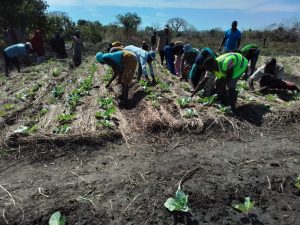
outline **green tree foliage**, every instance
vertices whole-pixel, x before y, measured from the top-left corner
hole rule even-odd
[[[82,35],[84,41],[88,41],[94,43],[101,42],[103,38],[104,29],[101,23],[97,21],[91,22],[93,21],[82,20],[78,20],[77,24],[77,28],[81,31],[81,35]]]
[[[76,28],[75,24],[68,15],[67,13],[58,11],[54,11],[54,12],[47,13],[46,17],[47,19],[45,27],[46,27],[46,37],[50,38],[57,32],[61,33],[64,36],[68,39],[70,39]]]
[[[117,17],[118,21],[124,28],[126,33],[133,32],[137,31],[138,26],[140,25],[142,21],[141,17],[140,17],[135,13],[127,13],[123,15],[121,14],[120,13]]]

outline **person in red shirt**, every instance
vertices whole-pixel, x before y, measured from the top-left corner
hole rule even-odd
[[[35,30],[35,34],[33,38],[30,41],[30,42],[32,45],[33,49],[33,53],[36,53],[37,55],[37,61],[38,63],[42,61],[44,57],[45,54],[44,41],[43,35],[41,34],[40,30]]]

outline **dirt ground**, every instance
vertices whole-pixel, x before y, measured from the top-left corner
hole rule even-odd
[[[160,64],[155,64],[155,70],[160,82],[154,87],[148,87],[144,84],[136,83],[130,89],[130,105],[126,109],[117,107],[113,120],[116,125],[108,129],[100,127],[94,113],[99,112],[98,98],[111,97],[115,105],[118,106],[120,89],[116,84],[109,90],[104,87],[107,67],[95,65],[93,56],[88,56],[79,68],[69,68],[69,61],[51,59],[43,64],[30,67],[22,68],[22,74],[11,72],[10,79],[0,76],[0,130],[1,134],[0,159],[0,224],[31,225],[47,225],[50,215],[59,210],[66,217],[68,225],[89,225],[110,224],[114,225],[167,224],[245,224],[296,225],[300,224],[300,191],[295,188],[295,180],[300,170],[300,117],[299,96],[292,93],[277,93],[268,96],[249,92],[242,82],[239,85],[238,111],[235,115],[225,113],[216,107],[199,103],[199,96],[193,99],[186,108],[179,105],[177,100],[190,95],[190,86],[168,73]],[[93,84],[87,95],[83,95],[74,110],[77,118],[70,122],[71,131],[61,134],[54,134],[53,130],[59,126],[57,116],[62,113],[71,113],[67,96],[91,74],[93,78]],[[198,167],[197,172],[183,183],[183,191],[189,195],[189,206],[192,211],[187,214],[175,214],[168,211],[163,205],[167,198],[174,196],[179,182],[184,175]],[[255,209],[248,215],[242,214],[232,208],[233,204],[241,203],[248,195],[255,203]],[[285,65],[288,70],[288,78],[300,85],[299,64],[295,66]],[[24,125],[33,128],[31,133],[23,137],[14,135],[14,130]],[[55,99],[50,91],[59,85],[66,89],[61,98]],[[198,113],[195,117],[188,118],[185,114],[188,109]],[[286,59],[282,56],[281,61],[299,62],[299,57]],[[54,77],[54,69],[59,69],[59,74]],[[261,57],[259,65],[266,59]]]
[[[181,135],[170,139],[170,144],[148,144],[128,145],[118,142],[101,145],[72,145],[56,146],[42,145],[18,152],[6,152],[0,159],[0,176],[1,184],[12,196],[1,190],[1,207],[3,215],[0,219],[0,224],[24,224],[37,225],[48,224],[49,216],[56,211],[62,212],[66,217],[69,224],[83,225],[102,224],[255,224],[270,224],[295,225],[300,224],[300,191],[295,188],[295,179],[300,169],[300,147],[299,124],[290,124],[288,128],[275,128],[271,131],[259,130],[252,135],[239,137],[228,134],[217,134],[213,129],[205,135]],[[163,205],[167,198],[172,197],[182,176],[197,166],[201,168],[183,184],[183,189],[189,196],[189,206],[192,212],[187,215],[174,214],[167,211]],[[255,202],[255,208],[248,216],[235,211],[230,205],[243,201],[249,195]]]

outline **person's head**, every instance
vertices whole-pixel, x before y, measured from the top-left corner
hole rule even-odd
[[[153,51],[149,51],[148,54],[147,62],[149,63],[153,61],[154,59],[155,61],[156,53]]]
[[[276,60],[275,58],[271,58],[267,60],[264,70],[264,73],[274,74],[276,67]]]
[[[189,44],[185,44],[183,47],[184,53],[188,52],[192,50],[192,46]]]
[[[28,51],[33,49],[32,44],[30,42],[26,42],[25,45],[26,50],[28,50]]]
[[[95,57],[97,62],[98,62],[102,64],[104,64],[105,63],[103,59],[104,54],[102,52],[98,52],[96,55],[96,57]]]
[[[80,31],[78,30],[75,31],[75,36],[78,38],[80,38]]]
[[[231,26],[232,28],[232,30],[236,30],[237,29],[237,25],[238,25],[237,21],[233,21]]]
[[[157,31],[153,31],[153,35],[157,35]]]
[[[208,57],[203,63],[203,68],[207,71],[212,72],[216,70],[218,70],[218,65],[217,61],[213,58],[212,57]]]

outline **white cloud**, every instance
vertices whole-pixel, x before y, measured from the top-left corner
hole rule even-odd
[[[89,7],[102,6],[125,7],[143,7],[160,9],[173,8],[198,9],[225,9],[242,10],[246,10],[256,12],[300,12],[300,2],[298,3],[291,4],[286,1],[282,0],[277,0],[273,1],[267,0],[197,0],[152,0],[148,1],[144,0],[121,0],[123,1],[115,0],[47,0],[48,4],[51,6],[78,6]]]

